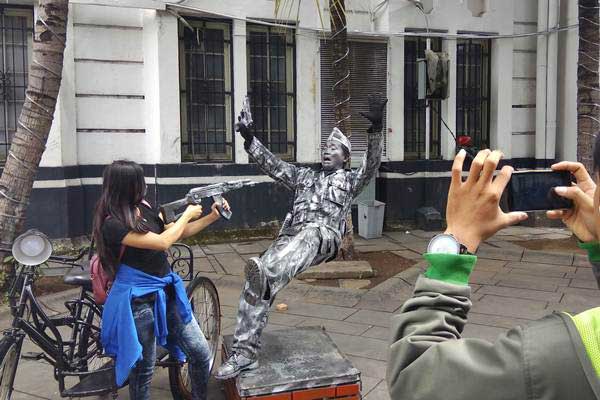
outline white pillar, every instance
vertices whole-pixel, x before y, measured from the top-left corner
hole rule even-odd
[[[248,90],[247,79],[247,54],[246,31],[246,22],[241,20],[233,20],[233,38],[232,42],[233,74],[234,80],[233,85],[234,91],[233,95],[234,115],[235,120],[241,110],[243,102]],[[243,145],[245,140],[235,131],[231,134],[236,135],[235,140],[235,147],[234,151],[235,163],[244,164],[248,163],[248,156]]]
[[[512,40],[494,40],[492,43],[491,54],[490,99],[490,148],[502,151],[507,159],[512,157],[512,81],[513,55],[514,45]]]
[[[547,68],[548,73],[547,96],[547,109],[546,118],[547,134],[544,153],[546,159],[554,159],[556,155],[557,116],[558,84],[558,33],[554,33],[548,36],[548,58],[549,62]],[[560,4],[560,0],[550,0],[549,5],[549,28],[557,27],[559,22]]]
[[[457,61],[457,44],[456,40],[443,40],[443,51],[448,52],[450,66],[449,71],[448,89],[449,93],[449,99],[442,101],[441,110],[442,117],[448,126],[456,136],[461,133],[456,132],[456,107],[457,85],[456,69]],[[441,153],[442,158],[446,160],[453,160],[455,153],[456,143],[447,128],[442,124],[440,137]]]
[[[540,35],[537,40],[536,99],[536,140],[535,153],[536,159],[551,159],[555,157],[555,145],[557,120],[556,116],[557,94],[557,75],[558,40],[557,33],[549,35]],[[558,0],[538,0],[538,30],[543,31],[556,26],[558,22]]]
[[[296,35],[296,116],[296,133],[297,161],[305,163],[320,162],[320,144],[321,134],[317,116],[318,106],[317,96],[319,92],[315,89],[319,85],[320,61],[319,52],[320,42],[317,32],[302,31],[302,33]]]
[[[390,37],[388,44],[388,86],[387,125],[388,129],[387,138],[387,155],[390,161],[404,161],[404,59],[404,37]]]
[[[560,33],[560,42],[558,59],[560,80],[558,83],[558,125],[556,155],[556,159],[576,161],[577,151],[577,68],[578,46],[578,29],[571,29]],[[566,2],[561,2],[560,22],[561,26],[572,25],[578,23],[578,6],[576,1],[570,1]]]
[[[178,28],[178,23],[176,17],[163,11],[145,10],[143,20],[144,80],[145,112],[146,134],[149,154],[145,155],[147,162],[158,163],[181,163],[180,95],[179,90]]]

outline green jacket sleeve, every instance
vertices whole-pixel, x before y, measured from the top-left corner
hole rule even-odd
[[[579,242],[579,247],[587,251],[588,253],[588,257],[592,267],[592,270],[596,279],[599,289],[600,287],[600,242],[586,242],[588,243]]]
[[[467,320],[467,315],[472,305],[470,298],[471,289],[468,285],[447,282],[422,276],[417,280],[413,296],[402,307],[400,313],[392,318],[391,332],[392,336],[387,371],[387,381],[391,399],[431,400],[498,399],[527,399],[523,367],[523,330],[518,327],[499,337],[495,343],[477,339],[462,339],[461,335]]]

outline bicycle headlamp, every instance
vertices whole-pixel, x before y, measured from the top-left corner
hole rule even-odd
[[[47,236],[43,233],[35,229],[30,229],[19,236],[15,240],[12,247],[12,254],[16,261],[24,265],[32,266],[42,264],[48,260],[52,253],[52,246]]]

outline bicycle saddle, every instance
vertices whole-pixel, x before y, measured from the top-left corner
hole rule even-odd
[[[90,291],[92,290],[90,271],[90,267],[88,261],[82,265],[77,265],[71,268],[68,273],[65,274],[63,279],[66,284],[77,286],[81,286]]]

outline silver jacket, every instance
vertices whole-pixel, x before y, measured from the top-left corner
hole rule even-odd
[[[381,162],[382,136],[380,132],[369,134],[367,151],[363,158],[361,166],[355,170],[348,170],[340,169],[334,172],[323,171],[318,172],[306,167],[299,167],[283,161],[271,153],[255,136],[247,149],[248,153],[265,173],[295,192],[293,208],[286,218],[282,231],[283,234],[295,235],[307,225],[311,225],[330,228],[339,239],[345,232],[345,220],[353,199],[358,195],[374,176]]]

